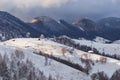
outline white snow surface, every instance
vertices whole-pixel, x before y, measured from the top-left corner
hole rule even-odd
[[[46,67],[45,64],[45,57],[38,55],[33,53],[34,49],[42,49],[44,51],[48,52],[55,51],[50,49],[54,49],[50,46],[57,47],[58,45],[58,48],[62,46],[64,46],[59,44],[58,44],[51,41],[47,41],[43,39],[44,40],[38,41],[38,39],[14,39],[1,43],[0,44],[0,54],[8,54],[6,55],[11,56],[12,53],[15,52],[15,51],[17,48],[22,49],[25,55],[25,60],[27,60],[27,59],[31,61],[32,61],[32,62],[36,68],[37,68],[44,72],[44,73],[48,78],[50,74],[53,78],[57,78],[56,77],[60,79],[61,80],[91,80],[89,76],[88,76],[84,73],[80,71],[75,69],[63,64],[51,59],[48,59],[49,64]],[[48,50],[45,49],[49,48],[48,49]],[[57,53],[56,55],[58,55]],[[59,56],[61,56],[60,54]],[[16,41],[13,41],[14,40]],[[59,53],[59,50],[58,51]]]
[[[64,80],[72,80],[70,79],[77,80],[91,80],[90,77],[93,73],[97,73],[99,71],[104,71],[110,78],[116,70],[120,69],[120,61],[114,59],[108,58],[106,57],[107,60],[106,63],[96,62],[100,57],[104,57],[99,55],[94,54],[90,54],[82,51],[81,50],[73,49],[74,54],[72,54],[68,51],[71,50],[72,50],[72,48],[58,43],[52,41],[48,39],[42,39],[38,40],[37,38],[21,38],[19,39],[13,39],[0,43],[0,53],[5,53],[5,51],[9,51],[9,53],[14,50],[14,48],[18,47],[19,48],[23,49],[26,57],[33,62],[35,66],[41,70],[47,75],[51,74],[53,76],[60,75],[60,77]],[[41,51],[47,54],[51,54],[62,59],[67,60],[71,62],[76,63],[82,66],[83,67],[86,65],[82,63],[80,58],[83,54],[87,54],[89,59],[93,61],[95,64],[96,65],[92,65],[92,70],[90,71],[90,75],[88,76],[84,73],[75,69],[72,68],[68,66],[53,60],[49,59],[49,60],[51,64],[52,65],[44,66],[45,60],[45,58],[41,56],[39,56],[33,53],[34,50],[39,51]],[[120,46],[116,44],[106,44],[94,42],[92,42],[92,46],[96,48],[101,52],[105,49],[104,51],[109,54],[114,54],[120,51],[114,51],[115,47],[116,49],[120,49]],[[81,43],[79,44],[91,46],[91,41],[83,40],[75,40],[75,39],[73,40],[77,42],[75,43]],[[63,49],[67,50],[64,55],[62,49]]]
[[[120,44],[120,40],[117,40],[112,43],[113,44]]]
[[[95,42],[102,43],[110,42],[110,40],[105,39],[101,37],[97,36],[94,40]]]
[[[81,40],[73,39],[75,42],[81,45],[85,45],[89,47],[95,48],[101,53],[105,52],[104,53],[106,54],[113,55],[115,54],[120,55],[120,45],[118,44],[109,44],[96,42],[88,40]]]

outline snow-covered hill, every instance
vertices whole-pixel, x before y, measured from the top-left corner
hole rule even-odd
[[[81,40],[73,39],[75,42],[80,44],[81,45],[86,45],[86,46],[94,48],[98,50],[101,54],[104,53],[110,55],[114,55],[115,54],[120,55],[119,53],[120,51],[120,45],[118,44],[109,44],[96,42],[88,40]]]
[[[33,53],[34,49],[33,51],[32,46],[34,47],[34,44],[36,45],[37,42],[38,44],[38,45],[40,44],[36,41],[38,40],[32,39],[34,40],[30,39],[31,40],[27,39],[29,40],[25,39],[19,39],[21,40],[16,39],[19,41],[14,43],[13,41],[14,44],[10,44],[12,43],[12,40],[8,41],[9,42],[5,42],[4,45],[1,45],[0,48],[0,55],[7,55],[9,59],[10,58],[11,59],[10,55],[11,57],[15,52],[18,56],[20,53],[17,53],[16,52],[16,50],[19,51],[17,52],[22,51],[24,55],[24,58],[23,59],[19,59],[24,62],[27,60],[31,61],[33,65],[35,68],[36,69],[40,70],[45,76],[47,78],[49,78],[49,76],[52,76],[53,79],[51,80],[55,79],[56,80],[80,80],[78,79],[85,80],[91,80],[86,74],[82,72],[72,68],[56,61],[51,59],[48,59],[48,62],[46,66],[45,63],[46,65],[46,60],[45,60],[46,58],[44,57]],[[31,48],[25,48],[25,47],[27,44],[31,46]],[[32,43],[31,43],[31,41],[34,42],[36,43]],[[38,80],[34,78],[34,79],[31,80]],[[23,79],[19,79],[19,80],[23,80]],[[27,79],[25,79],[25,80],[29,80]],[[29,41],[28,43],[26,42]],[[40,78],[39,80],[41,80]],[[45,79],[47,80],[49,79]],[[6,43],[6,46],[5,44]],[[32,44],[29,44],[30,43]]]
[[[112,41],[102,38],[103,37],[98,37],[98,36],[93,40],[96,42],[105,44],[103,43],[110,43]]]
[[[44,74],[48,77],[50,74],[54,78],[59,75],[60,80],[91,80],[91,78],[96,80],[97,77],[101,77],[98,79],[99,80],[108,80],[117,74],[115,72],[120,69],[120,61],[115,59],[109,58],[105,56],[101,56],[96,54],[91,54],[68,46],[60,44],[49,39],[45,38],[30,38],[28,39],[22,38],[20,39],[12,39],[8,41],[0,43],[2,53],[5,53],[6,50],[10,52],[7,53],[9,54],[12,52],[8,50],[15,50],[15,48],[19,48],[22,49],[25,55],[34,65],[36,67],[40,70],[44,72]],[[91,45],[91,43],[92,42],[83,40],[84,41],[77,40],[73,40],[77,42],[77,43]],[[113,45],[106,44],[105,46],[109,48],[107,49],[111,50],[111,48],[107,46],[109,46]],[[102,48],[102,44],[100,43],[95,43],[94,41],[94,44],[99,44]],[[104,78],[104,79],[100,79],[102,77],[104,77]],[[108,78],[109,79],[105,79],[106,78]],[[5,47],[6,49],[3,48]],[[108,51],[110,52],[112,51]],[[45,56],[46,54],[46,58]],[[46,63],[46,67],[45,65]],[[119,73],[118,75],[120,75]],[[82,69],[79,69],[80,68]]]
[[[120,40],[115,40],[117,41],[111,42],[114,44],[120,44]]]

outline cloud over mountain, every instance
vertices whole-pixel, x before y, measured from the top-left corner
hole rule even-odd
[[[22,19],[26,20],[30,20],[28,19],[31,18],[38,16],[44,15],[53,17],[59,19],[59,18],[63,18],[67,20],[74,19],[82,17],[100,18],[103,17],[111,16],[115,16],[120,17],[120,9],[119,11],[120,5],[119,6],[120,2],[119,0],[118,0],[0,0],[0,10],[8,11],[9,12],[17,16]]]
[[[78,1],[76,0],[0,0],[1,3],[0,4],[2,4],[2,6],[7,4],[12,5],[17,7],[18,8],[25,8],[38,7],[36,6],[48,8],[50,7],[61,6],[61,5],[66,3],[69,2]],[[12,3],[13,4],[11,4],[11,3]]]

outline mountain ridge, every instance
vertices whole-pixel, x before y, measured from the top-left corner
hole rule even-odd
[[[34,37],[38,35],[39,33],[34,30],[34,29],[30,27],[24,22],[18,18],[6,12],[0,12],[0,34],[1,32],[2,36],[5,36],[7,40],[8,39],[16,37],[25,37],[27,32],[30,32],[32,37]]]
[[[76,22],[70,23],[62,19],[58,21],[55,20],[50,17],[46,16],[40,16],[33,19],[30,22],[26,23],[18,18],[6,12],[0,11],[0,34],[6,38],[5,40],[18,37],[26,37],[26,33],[30,32],[29,33],[31,34],[30,37],[38,37],[42,34],[46,36],[47,37],[53,37],[58,36],[65,35],[69,37],[78,39],[79,38],[83,38],[87,39],[92,40],[96,37],[98,36],[112,41],[119,40],[120,38],[120,23],[120,18],[111,17],[105,18],[102,19],[96,22],[92,20],[87,18],[83,18],[75,21]],[[0,39],[2,39],[1,37]]]

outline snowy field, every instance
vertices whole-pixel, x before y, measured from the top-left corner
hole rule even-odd
[[[0,52],[1,54],[5,54],[5,53],[9,55],[17,48],[18,48],[22,49],[25,55],[25,59],[28,59],[32,61],[35,67],[36,67],[43,71],[46,75],[47,76],[51,75],[55,77],[59,75],[59,79],[60,78],[63,80],[91,80],[90,77],[93,74],[98,72],[104,71],[104,73],[106,73],[109,78],[111,78],[113,74],[116,70],[120,69],[120,61],[113,59],[98,55],[94,54],[90,54],[82,51],[80,50],[74,49],[71,47],[66,46],[52,41],[48,39],[40,39],[40,40],[37,38],[22,38],[20,39],[13,39],[0,43]],[[87,66],[86,65],[85,63],[82,63],[81,58],[86,59],[93,60],[91,61],[95,64],[93,65],[90,64],[92,68],[89,72],[90,73],[88,77],[87,74],[86,74],[80,71],[66,65],[51,59],[48,59],[49,65],[45,66],[45,57],[32,53],[35,51],[37,51],[35,52],[41,51],[45,53],[45,54],[52,55],[56,57],[61,59],[66,60],[79,65],[83,67]],[[92,42],[92,47],[94,47],[100,51],[100,52],[104,51],[108,54],[118,54],[120,47],[118,44],[106,44],[94,42]],[[84,45],[91,46],[91,41],[83,40],[76,40],[74,39],[75,42]],[[104,58],[105,58],[104,64],[103,62],[99,59]],[[113,49],[116,48],[117,50]]]
[[[85,45],[89,47],[95,48],[101,53],[105,52],[103,53],[112,55],[116,54],[120,55],[120,45],[118,44],[113,44],[115,43],[110,44],[102,43],[103,42],[98,42],[86,40],[81,40],[73,39],[75,42],[81,45]]]

